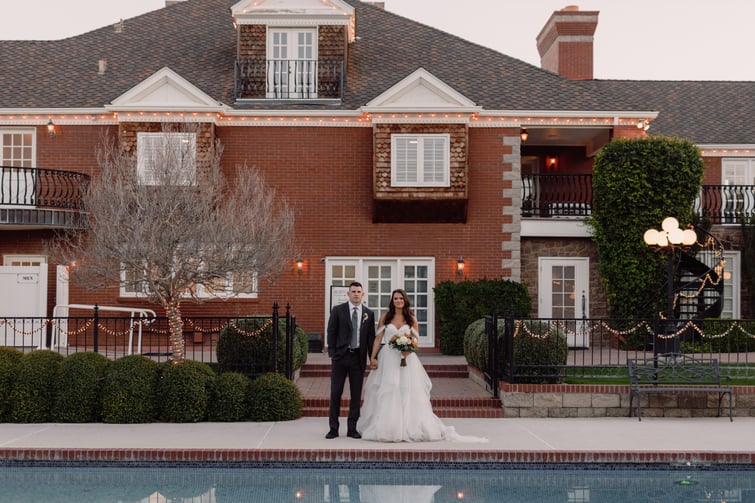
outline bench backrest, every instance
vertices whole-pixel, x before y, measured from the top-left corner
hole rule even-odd
[[[652,384],[656,383],[679,384],[710,384],[714,383],[720,385],[721,380],[720,371],[717,359],[709,358],[697,358],[681,354],[665,354],[644,358],[627,359],[627,362],[630,384]]]

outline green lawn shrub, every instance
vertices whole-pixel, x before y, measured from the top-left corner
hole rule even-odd
[[[467,328],[472,322],[496,311],[498,315],[509,313],[517,317],[529,317],[531,310],[531,299],[525,285],[507,280],[483,280],[454,282],[448,281],[439,283],[434,289],[436,312],[438,317],[440,346],[443,353],[449,355],[464,355],[464,335]]]
[[[18,423],[36,423],[49,422],[54,419],[55,395],[60,374],[60,368],[64,357],[58,353],[48,350],[39,350],[23,355],[18,364],[16,380],[11,395],[12,408],[11,415],[11,421]]]
[[[164,421],[181,423],[202,421],[206,418],[208,405],[208,390],[210,383],[217,377],[210,367],[204,363],[190,360],[186,360],[180,363],[169,362],[161,366],[161,377],[158,384],[158,401],[161,405],[161,417]]]
[[[0,422],[6,422],[10,420],[11,416],[11,394],[15,381],[18,366],[23,355],[22,351],[9,347],[0,347]]]
[[[210,383],[209,392],[209,401],[207,418],[209,421],[224,422],[242,421],[247,418],[248,410],[248,389],[251,383],[249,378],[241,373],[227,372],[218,376]]]
[[[273,332],[271,318],[261,317],[248,317],[236,319],[222,330],[219,336],[216,349],[218,362],[222,372],[238,372],[250,376],[254,376],[274,371],[273,352]],[[304,366],[308,353],[308,342],[305,332],[301,327],[297,326],[295,332],[293,350],[293,366],[295,370]],[[286,324],[285,319],[280,319],[278,327],[279,333],[277,342],[276,355],[278,372],[285,370],[286,340],[285,333]]]
[[[253,421],[261,422],[295,420],[303,415],[303,402],[301,394],[297,386],[281,374],[273,373],[266,373],[254,379],[249,385],[249,418]]]
[[[103,354],[88,352],[72,353],[61,362],[60,379],[57,384],[55,420],[59,422],[76,423],[99,422],[101,418],[102,404],[102,391],[108,366],[110,362]]]
[[[158,364],[152,360],[142,355],[130,355],[115,360],[109,365],[103,389],[103,403],[102,418],[104,423],[146,423],[154,421],[157,416],[156,397],[158,378]]]

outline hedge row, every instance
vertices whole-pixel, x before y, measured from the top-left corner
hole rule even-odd
[[[123,423],[225,421],[274,421],[295,419],[302,416],[302,397],[297,387],[282,375],[270,373],[252,379],[239,373],[215,373],[209,365],[191,360],[178,364],[156,362],[142,355],[131,355],[112,361],[97,353],[76,353],[66,357],[46,349],[25,354],[13,348],[0,347],[0,421],[22,423],[57,422],[81,423],[88,422]]]

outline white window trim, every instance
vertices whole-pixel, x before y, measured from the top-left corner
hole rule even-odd
[[[446,133],[440,134],[391,134],[391,186],[396,187],[450,187],[450,134]],[[424,162],[424,158],[427,151],[424,144],[425,140],[432,140],[443,139],[445,143],[442,162],[442,180],[436,181],[425,181]],[[417,148],[416,171],[416,181],[404,181],[399,179],[399,149],[398,142],[401,140],[416,140],[418,144]]]
[[[7,134],[31,134],[31,163],[29,167],[33,168],[36,167],[36,163],[37,137],[35,128],[0,128],[0,165],[5,166],[10,166],[10,160],[5,159],[3,156],[3,151],[4,143],[3,136]]]
[[[226,276],[225,288],[222,291],[218,290],[211,292],[202,285],[196,285],[193,293],[187,292],[181,298],[188,298],[192,296],[202,299],[211,299],[215,298],[220,299],[254,299],[258,298],[258,277],[257,273],[252,273],[252,293],[240,292],[233,291],[233,274],[229,272]],[[119,289],[119,296],[125,298],[145,298],[149,295],[141,291],[127,291],[122,283],[125,282],[126,269],[122,267],[120,275],[121,283]]]
[[[149,165],[147,149],[157,150],[161,144],[163,149],[168,149],[167,141],[177,141],[176,146],[189,141],[188,153],[190,157],[185,165],[180,166],[183,170],[170,178],[177,182],[172,185],[181,186],[191,186],[196,185],[197,159],[196,133],[182,132],[137,132],[137,174],[140,185],[153,186],[162,185],[163,177],[156,175],[154,167]],[[178,155],[164,154],[163,158],[170,159]],[[160,145],[156,144],[161,140]]]

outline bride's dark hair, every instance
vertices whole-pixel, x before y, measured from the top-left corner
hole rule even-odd
[[[396,289],[391,294],[391,298],[386,315],[385,322],[386,326],[396,314],[396,309],[393,298],[396,293],[399,293],[402,297],[404,301],[404,306],[402,310],[402,313],[407,324],[411,326],[415,320],[415,318],[410,306],[410,301],[406,292],[401,289]]]

